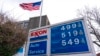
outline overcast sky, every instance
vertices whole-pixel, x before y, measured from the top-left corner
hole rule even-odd
[[[89,8],[98,7],[99,9],[100,5],[100,0],[43,0],[43,4],[42,13],[43,15],[47,15],[49,19],[51,24],[53,24],[69,20],[76,18],[78,17],[76,17],[77,13],[77,9],[82,9],[86,6],[91,7]],[[0,0],[0,11],[2,9],[3,12],[7,13],[7,15],[8,15],[15,18],[15,19],[23,21],[21,20],[27,20],[31,17],[34,17],[41,14],[39,12],[41,11],[31,11],[23,10],[20,6],[19,8],[19,4],[24,3],[28,3],[36,1],[41,1],[39,0]]]
[[[94,7],[100,7],[100,2],[99,4],[100,0],[43,0],[43,2],[42,15],[47,15],[49,19],[51,24],[53,24],[69,20],[76,18],[77,13],[77,9],[81,9],[85,7],[85,6]],[[7,14],[14,17],[15,19],[20,20],[27,20],[31,17],[33,17],[39,14],[40,16],[40,13],[37,13],[36,15],[36,11],[31,11],[23,10],[20,6],[19,8],[19,4],[24,3],[28,3],[36,1],[40,1],[38,0],[0,0],[0,9],[3,9],[4,12],[7,12]]]

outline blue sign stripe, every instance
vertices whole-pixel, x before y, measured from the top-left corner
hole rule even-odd
[[[30,41],[34,41],[38,40],[47,39],[47,35],[43,36],[34,37],[32,38],[31,36]]]

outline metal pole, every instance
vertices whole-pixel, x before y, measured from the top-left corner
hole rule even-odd
[[[42,16],[42,12],[43,4],[43,0],[41,0],[41,7],[40,16],[39,25],[39,29],[41,26]]]

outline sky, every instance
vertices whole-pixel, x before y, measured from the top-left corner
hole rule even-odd
[[[75,19],[76,17],[77,19],[77,15],[78,11],[76,10],[81,9],[82,9],[86,6],[91,8],[95,7],[99,8],[100,6],[100,0],[43,0],[42,13],[42,15],[47,15],[49,20],[51,24],[55,24],[61,22]],[[28,3],[37,1],[41,1],[39,0],[0,0],[0,12],[2,9],[3,13],[5,13],[11,17],[15,18],[13,19],[19,20],[17,21],[29,20],[30,16],[31,17],[39,16],[40,15],[40,11],[31,11],[23,10],[19,5],[19,4],[24,3]]]
[[[77,18],[78,9],[82,9],[86,6],[91,7],[100,7],[100,2],[99,4],[100,1],[98,0],[43,0],[42,13],[42,15],[47,15],[51,24],[53,24],[69,20]],[[40,15],[40,11],[36,12],[38,11],[31,11],[23,10],[19,5],[19,4],[24,3],[28,3],[36,1],[40,1],[38,0],[0,0],[0,10],[1,8],[3,12],[6,12],[6,14],[12,16],[10,17],[14,17],[14,18],[19,21],[26,20],[27,20],[31,17],[39,16]]]

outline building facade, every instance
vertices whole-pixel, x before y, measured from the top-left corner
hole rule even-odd
[[[32,17],[28,20],[22,21],[19,22],[19,24],[22,28],[30,30],[28,29],[34,29],[39,27],[40,20],[40,16],[36,16],[38,17]],[[48,19],[47,15],[43,15],[41,19],[41,27],[45,26],[50,25],[50,23]]]

